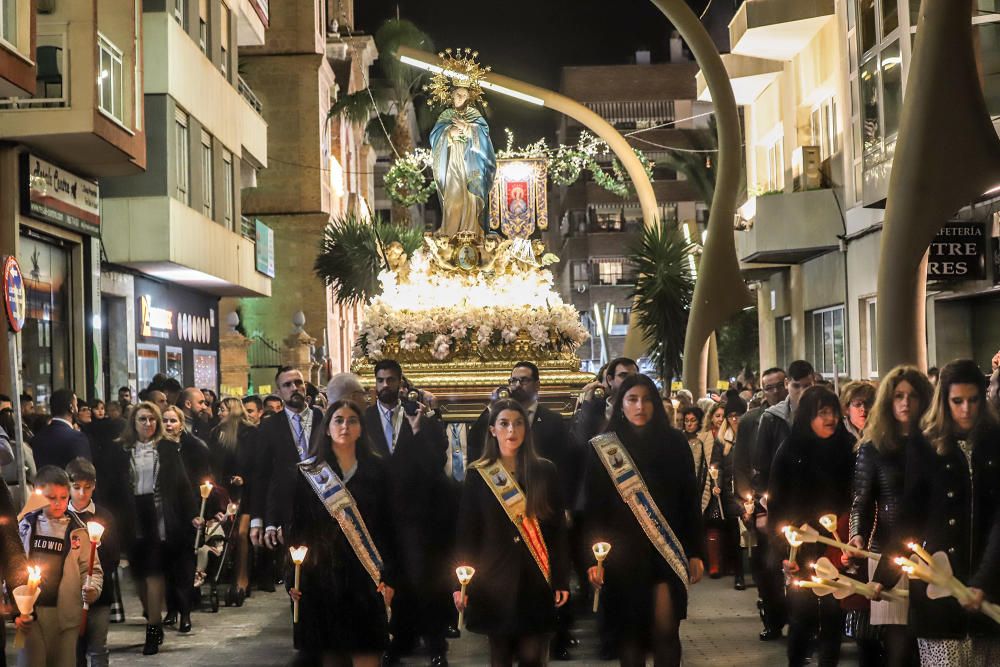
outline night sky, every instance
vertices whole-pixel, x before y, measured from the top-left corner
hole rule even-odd
[[[356,4],[356,29],[373,35],[383,20],[395,17],[397,6],[401,17],[412,21],[433,38],[435,49],[467,47],[480,51],[480,60],[500,73],[551,89],[558,89],[560,67],[571,65],[625,64],[633,61],[635,50],[649,49],[654,63],[666,61],[671,25],[649,0],[505,0],[501,2],[478,2],[451,0],[358,0]],[[503,127],[511,127],[515,132],[518,144],[528,144],[543,135],[554,136],[558,115],[548,110],[538,110],[494,94],[489,96],[489,116],[494,142],[499,147],[505,143]],[[688,0],[699,14],[706,0]]]

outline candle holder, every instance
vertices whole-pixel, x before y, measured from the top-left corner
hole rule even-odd
[[[84,589],[89,587],[93,573],[97,549],[100,545],[105,529],[101,523],[94,521],[88,521],[86,525],[90,542],[90,551],[87,575],[84,582]],[[80,637],[85,636],[88,616],[89,603],[84,599],[80,629]]]
[[[870,600],[876,598],[876,592],[874,584],[859,581],[840,572],[828,558],[822,557],[812,566],[820,578],[833,582],[837,585],[848,589],[849,594],[857,593]],[[898,592],[883,591],[880,596],[883,600],[895,602],[901,600],[903,596]]]
[[[194,546],[194,551],[197,555],[199,544],[203,535],[206,504],[208,498],[211,494],[213,487],[212,483],[207,480],[199,487],[201,502],[199,516],[203,522],[199,525]]]
[[[606,542],[598,542],[591,547],[597,563],[598,574],[603,575],[604,570],[603,563],[609,554],[611,549],[611,544]],[[597,613],[599,606],[599,601],[601,586],[596,586],[593,601],[593,613]]]
[[[821,525],[836,538],[837,537],[838,517],[833,513],[822,515],[819,519]]]
[[[820,534],[817,530],[807,523],[794,530],[798,538],[801,542],[812,543],[822,543],[859,556],[870,559],[877,562],[881,558],[880,554],[865,550],[829,537]],[[824,515],[825,518],[830,515]]]
[[[721,519],[725,520],[725,514],[722,502],[721,495],[721,490],[718,484],[719,471],[717,465],[713,464],[709,466],[709,474],[712,480],[713,486],[713,491],[720,491],[718,494],[713,493],[718,503]]]
[[[790,546],[788,561],[795,562],[797,557],[798,548],[803,544],[803,541],[797,530],[790,526],[783,526],[782,532]]]
[[[916,553],[909,559],[900,557],[894,561],[909,576],[927,582],[927,597],[932,600],[953,596],[963,605],[973,598],[973,594],[968,587],[955,577],[947,553],[940,551],[931,555],[924,549],[915,543],[910,543],[908,546]],[[983,601],[979,611],[1000,625],[1000,605],[987,601]],[[929,561],[925,556],[930,556]]]
[[[290,547],[290,555],[294,565],[294,586],[295,590],[301,592],[300,587],[301,567],[309,548],[305,546]],[[299,600],[293,600],[293,623],[297,624],[299,621]]]
[[[40,566],[32,566],[28,565],[27,570],[28,575],[27,583],[16,587],[12,592],[16,605],[20,614],[28,616],[33,613],[35,604],[40,594],[40,590],[41,570]],[[23,648],[25,641],[25,636],[23,631],[18,629],[15,636],[14,648],[17,649]]]
[[[464,630],[464,603],[467,586],[471,581],[475,573],[475,569],[470,566],[460,566],[456,568],[456,575],[461,587],[461,594],[460,599],[463,605],[459,612],[458,625],[459,630]]]

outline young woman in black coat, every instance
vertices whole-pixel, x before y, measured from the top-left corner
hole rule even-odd
[[[490,409],[489,430],[482,458],[471,466],[464,482],[458,520],[457,553],[459,564],[473,566],[476,572],[463,599],[460,590],[454,593],[456,608],[467,609],[467,626],[470,631],[488,635],[490,648],[490,664],[494,667],[510,666],[516,661],[523,666],[546,664],[549,637],[556,629],[556,608],[567,603],[569,563],[565,508],[555,467],[550,461],[538,457],[532,444],[527,413],[520,403],[510,399],[494,402]],[[541,533],[547,560],[543,557],[540,566],[480,472],[499,461],[508,475],[513,476],[526,499],[524,522],[531,522],[531,530]],[[547,578],[540,567],[549,569]]]
[[[318,462],[326,462],[346,486],[382,560],[380,582],[376,584],[357,556],[340,526],[331,516],[306,478],[298,473],[293,490],[291,523],[284,527],[287,547],[307,546],[308,551],[302,565],[300,588],[292,588],[294,577],[291,561],[285,577],[290,597],[300,602],[300,617],[293,629],[294,644],[309,664],[352,664],[356,667],[378,667],[389,640],[386,607],[392,603],[395,557],[389,501],[390,497],[387,469],[384,460],[373,452],[366,436],[362,410],[356,404],[341,400],[330,405],[320,425],[314,425],[310,455]]]
[[[932,403],[933,388],[924,374],[913,366],[899,366],[891,371],[882,379],[864,430],[864,440],[859,448],[855,465],[849,541],[852,545],[882,554],[897,525],[904,485],[906,454],[914,439],[920,437],[919,422]],[[863,667],[867,655],[872,664],[885,664],[891,667],[906,667],[913,664],[917,656],[915,639],[907,628],[907,599],[892,602],[872,602],[869,623],[878,632],[881,639],[881,648],[875,656],[869,640],[860,652]],[[875,561],[853,558],[855,562],[867,569],[866,574],[870,576],[875,569]],[[847,566],[848,557],[842,560]]]
[[[898,526],[875,574],[875,580],[888,588],[895,584],[900,574],[893,557],[910,554],[904,545],[912,541],[921,542],[928,553],[946,552],[955,576],[971,588],[975,599],[964,609],[954,597],[930,600],[925,583],[911,579],[909,619],[911,632],[917,637],[922,664],[948,667],[1000,664],[1000,625],[975,612],[983,600],[1000,601],[1000,429],[986,402],[986,378],[973,360],[962,360],[949,363],[941,371],[931,408],[925,419],[924,437],[912,443],[907,450],[904,491]]]
[[[804,392],[797,407],[790,435],[778,449],[773,460],[768,489],[768,527],[775,550],[774,556],[780,560],[786,575],[796,575],[827,551],[824,545],[802,544],[795,561],[788,560],[788,543],[781,531],[786,526],[798,527],[806,522],[823,532],[818,519],[824,514],[847,515],[851,506],[851,483],[854,461],[853,449],[854,439],[843,426],[840,401],[834,393],[823,387],[811,387]],[[837,600],[831,596],[817,597],[809,590],[791,586],[785,591],[789,610],[788,661],[789,667],[799,667],[808,661],[812,636],[819,630],[819,666],[824,667],[836,665],[839,659],[844,614]]]
[[[595,566],[587,571],[591,584],[602,588],[600,603],[608,636],[617,639],[620,664],[629,667],[644,665],[648,654],[653,653],[656,665],[679,665],[681,658],[679,627],[687,612],[687,587],[653,545],[618,491],[596,451],[591,451],[585,486],[584,530],[590,544],[603,541],[611,544],[611,551],[604,564],[603,576]],[[654,383],[643,374],[625,379],[616,396],[609,425],[631,457],[652,499],[674,532],[687,559],[689,583],[697,583],[704,574],[703,554],[704,542],[700,503],[701,491],[697,484],[691,448],[682,434],[670,426]]]
[[[162,416],[156,405],[150,402],[142,402],[130,411],[126,427],[119,441],[122,447],[117,450],[114,467],[117,472],[116,486],[125,492],[117,495],[116,518],[123,518],[122,531],[123,542],[131,538],[128,550],[131,571],[146,609],[148,621],[143,654],[155,654],[163,640],[162,619],[165,594],[165,571],[170,565],[171,545],[192,544],[194,532],[193,523],[197,517],[190,485],[176,443],[165,438]]]

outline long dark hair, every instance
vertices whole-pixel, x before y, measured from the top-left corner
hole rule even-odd
[[[815,437],[811,423],[821,410],[828,407],[834,410],[837,416],[838,424],[838,430],[843,426],[839,424],[843,419],[843,415],[840,400],[834,392],[822,386],[813,386],[804,391],[797,406],[791,431],[793,436],[798,438],[809,437]]]
[[[626,378],[621,385],[615,395],[611,417],[608,424],[607,431],[613,431],[621,438],[629,437],[631,426],[623,413],[623,401],[626,394],[635,387],[641,386],[646,388],[653,403],[653,414],[652,418],[647,426],[652,428],[653,434],[658,437],[665,437],[671,426],[657,388],[652,379],[642,373]]]
[[[951,386],[957,384],[972,384],[978,388],[980,405],[976,422],[971,432],[966,436],[975,444],[984,431],[996,426],[996,420],[987,402],[987,379],[975,362],[968,359],[951,361],[941,369],[933,400],[930,409],[924,416],[925,436],[935,447],[939,453],[944,453],[952,447],[957,431],[948,402]]]
[[[356,444],[356,456],[358,460],[378,457],[377,453],[373,450],[367,434],[363,410],[354,402],[345,399],[336,401],[329,405],[318,428],[314,425],[311,432],[309,456],[315,457],[316,461],[325,461],[332,464],[336,463],[335,456],[332,451],[332,439],[329,434],[329,426],[335,413],[340,409],[345,407],[356,413],[359,419],[361,431]]]
[[[525,425],[525,437],[517,453],[518,474],[527,500],[527,512],[529,516],[539,519],[546,519],[553,513],[548,501],[547,479],[540,473],[541,460],[533,447],[531,427],[526,410],[520,403],[512,399],[500,399],[490,406],[489,426],[493,427],[502,411],[515,411],[523,418]],[[492,463],[500,459],[500,450],[497,438],[488,430],[481,462]]]

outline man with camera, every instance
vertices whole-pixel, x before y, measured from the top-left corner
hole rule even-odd
[[[396,360],[383,359],[375,365],[376,403],[365,410],[365,427],[374,450],[387,460],[390,478],[391,500],[400,570],[392,611],[391,627],[392,641],[385,663],[392,664],[413,651],[419,638],[423,637],[434,667],[447,665],[447,646],[445,635],[452,612],[451,594],[452,578],[448,551],[453,538],[455,513],[448,481],[444,473],[448,447],[444,432],[439,422],[426,414],[429,397],[415,388],[403,389],[403,370]]]

